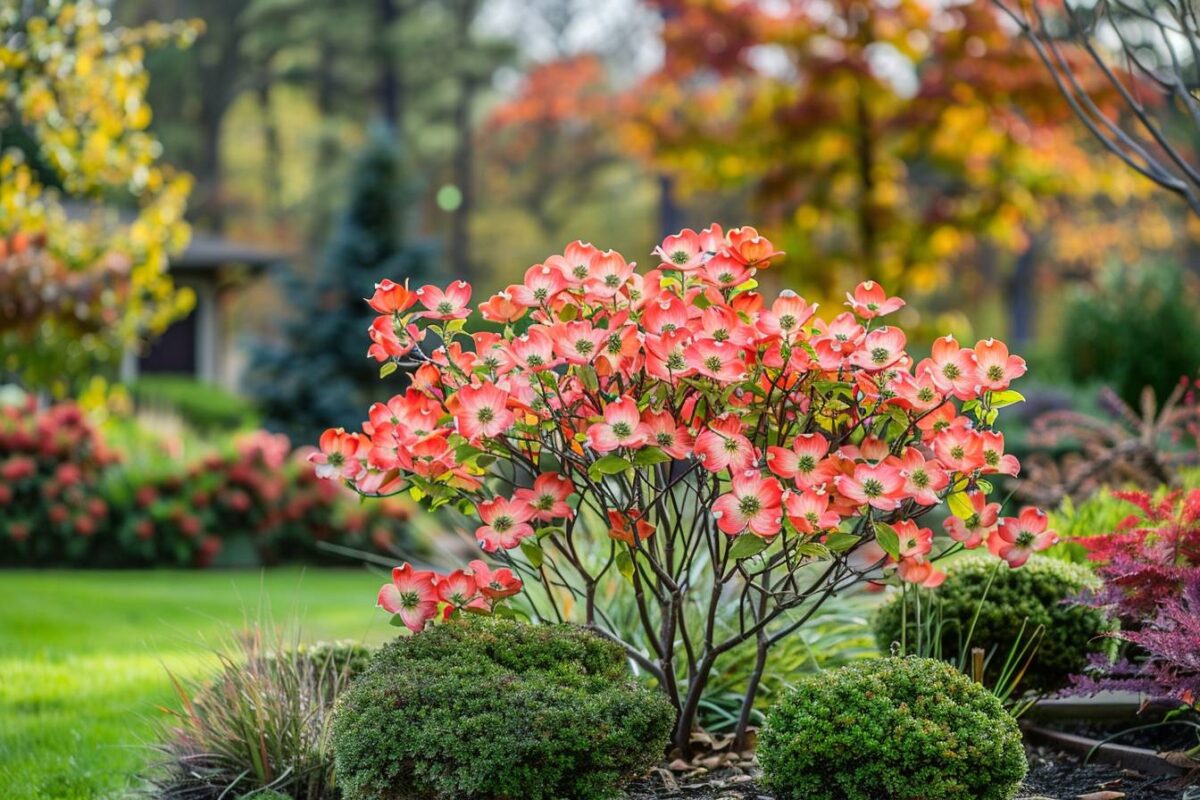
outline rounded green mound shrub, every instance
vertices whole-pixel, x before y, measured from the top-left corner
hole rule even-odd
[[[1011,800],[1028,768],[1018,726],[994,695],[943,661],[930,659],[888,657],[854,664],[805,677],[770,709],[758,742],[758,755],[768,787],[782,800]]]
[[[338,784],[346,800],[553,800],[595,800],[619,796],[618,786],[654,765],[662,757],[674,719],[673,708],[661,693],[635,683],[621,648],[577,626],[529,625],[499,618],[474,618],[431,628],[383,647],[353,686],[340,698],[332,729]]]
[[[978,608],[979,612],[969,646],[983,648],[990,656],[986,676],[995,680],[1028,618],[1024,634],[1029,638],[1039,625],[1044,626],[1044,636],[1032,662],[1017,689],[1047,692],[1063,688],[1069,674],[1082,672],[1090,652],[1104,648],[1100,635],[1110,628],[1100,611],[1064,602],[1100,584],[1089,568],[1052,558],[1035,556],[1019,569],[999,568],[989,589],[987,584],[997,563],[995,559],[970,555],[948,564],[946,581],[934,591],[921,594],[922,614],[940,621],[942,657],[951,660],[959,659]],[[901,595],[896,594],[880,608],[875,620],[876,641],[881,652],[889,654],[894,643],[901,641],[901,620],[905,618],[908,626],[906,643],[916,642],[916,621],[911,599],[906,610]],[[986,600],[979,606],[987,588]]]

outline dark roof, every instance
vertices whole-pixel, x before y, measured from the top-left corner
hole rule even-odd
[[[256,246],[227,240],[215,234],[193,229],[189,244],[183,252],[171,259],[171,268],[175,270],[188,270],[192,271],[216,269],[227,266],[243,266],[255,271],[261,271],[272,265],[286,260],[287,256],[283,252],[269,250]]]

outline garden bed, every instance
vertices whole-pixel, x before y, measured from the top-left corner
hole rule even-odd
[[[1171,777],[1149,775],[1110,764],[1096,763],[1084,764],[1078,756],[1046,746],[1031,746],[1026,748],[1031,769],[1016,800],[1075,800],[1083,796],[1093,800],[1179,800],[1182,792]],[[665,770],[660,770],[650,777],[630,786],[627,794],[628,800],[773,800],[774,796],[757,784],[758,771],[754,769],[727,768],[681,779],[667,778]]]

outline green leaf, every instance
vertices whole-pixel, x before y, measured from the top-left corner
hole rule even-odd
[[[621,575],[631,582],[634,574],[634,563],[629,551],[625,549],[620,549],[617,554],[615,561],[617,568]]]
[[[992,392],[990,395],[990,403],[993,409],[997,409],[1025,401],[1025,397],[1021,393],[1014,390]]]
[[[536,540],[528,539],[523,539],[520,543],[521,550],[532,567],[536,568],[540,568],[544,560],[544,554],[540,545]]]
[[[973,506],[966,492],[957,492],[948,496],[947,500],[950,511],[957,517],[965,520],[974,515],[975,511]]]
[[[977,487],[986,495],[992,494],[994,488],[993,484],[990,481],[983,479],[979,479],[976,483]]]
[[[379,375],[381,379],[385,378],[396,371],[398,368],[398,364],[394,361],[388,361],[381,365],[379,371]]]
[[[578,307],[574,305],[565,305],[559,312],[559,320],[566,322],[573,321],[576,317],[578,313]]]
[[[752,534],[742,534],[734,539],[729,551],[729,557],[735,560],[740,560],[754,556],[766,549],[769,544],[768,540]]]
[[[860,537],[853,534],[841,532],[837,532],[827,535],[824,545],[831,551],[836,553],[846,551],[850,549],[859,542]]]
[[[636,452],[632,459],[632,463],[636,466],[648,466],[671,461],[672,457],[657,447],[645,447]]]
[[[398,614],[393,614],[389,621],[389,625],[396,627],[405,628],[406,626],[404,621],[402,617]]]
[[[599,459],[589,466],[588,471],[588,475],[593,481],[600,480],[602,476],[618,474],[631,467],[630,462],[622,457],[614,455],[608,455]]]
[[[589,366],[579,365],[576,368],[574,373],[587,391],[594,392],[598,391],[599,387],[598,380],[595,370]]]
[[[876,540],[882,549],[891,557],[898,560],[900,555],[899,551],[900,543],[899,535],[891,525],[880,522],[874,522]]]
[[[831,554],[828,547],[817,542],[806,542],[799,545],[796,549],[796,553],[801,556],[812,558],[823,559],[828,558]]]

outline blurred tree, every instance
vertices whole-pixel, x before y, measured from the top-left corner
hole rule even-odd
[[[1046,200],[1099,193],[1116,198],[1137,193],[1135,183],[1102,172],[1065,130],[1071,116],[1035,56],[1002,24],[998,11],[986,4],[933,5],[919,0],[756,3],[743,0],[659,0],[665,14],[663,67],[632,96],[626,141],[674,175],[684,193],[712,187],[750,188],[759,211],[807,285],[827,296],[857,277],[873,277],[904,293],[932,292],[954,275],[956,289],[973,293],[1022,267],[1018,254],[1036,258],[1032,237],[1054,206]],[[1027,309],[1013,308],[1014,320],[1031,317]],[[969,256],[977,262],[973,270],[957,270]],[[1013,302],[1032,303],[1027,293]],[[1097,91],[1098,103],[1113,99]]]
[[[63,394],[101,370],[112,369],[127,349],[156,334],[189,309],[193,298],[187,292],[176,292],[167,273],[167,256],[187,242],[187,227],[181,222],[191,181],[159,165],[160,143],[146,130],[152,116],[146,98],[149,77],[143,64],[145,50],[172,41],[188,44],[197,32],[197,25],[155,23],[136,28],[111,26],[108,7],[92,0],[53,1],[0,4],[0,355],[0,374],[15,376],[29,385]]]
[[[600,171],[620,158],[610,127],[599,124],[606,114],[617,109],[601,58],[593,54],[582,54],[535,65],[527,72],[516,94],[493,109],[485,123],[486,136],[479,137],[479,145],[499,171],[496,190],[505,192],[507,198],[529,211],[545,239],[560,234],[563,220],[580,197],[590,194]]]
[[[375,283],[385,278],[420,285],[432,279],[434,255],[429,249],[409,240],[407,216],[413,189],[392,131],[384,125],[373,126],[364,150],[355,161],[346,204],[336,222],[315,282],[307,282],[296,275],[289,276],[283,291],[292,304],[292,315],[278,344],[258,347],[248,371],[248,388],[258,400],[268,426],[285,432],[297,442],[314,442],[321,431],[330,426],[354,427],[378,390],[379,365],[365,355],[364,336],[375,314],[364,301]]]

